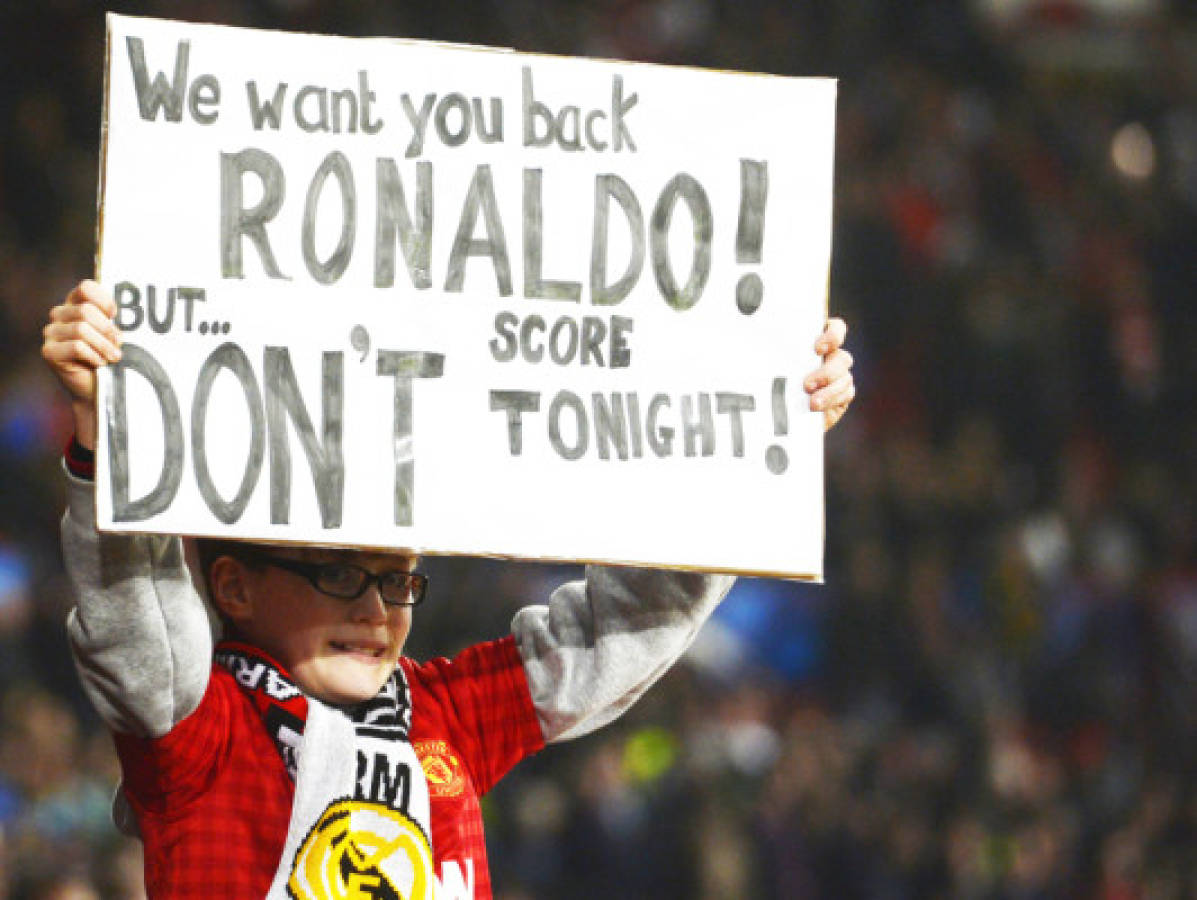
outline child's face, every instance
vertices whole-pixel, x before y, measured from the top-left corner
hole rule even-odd
[[[304,692],[331,705],[354,704],[374,697],[396,666],[412,622],[412,607],[384,605],[375,582],[359,598],[347,600],[323,593],[302,575],[267,563],[244,570],[250,610],[249,617],[236,623],[244,635],[273,656],[289,673]],[[399,569],[410,571],[416,562],[415,556],[328,550],[271,548],[270,556],[310,563],[351,563],[376,573]]]

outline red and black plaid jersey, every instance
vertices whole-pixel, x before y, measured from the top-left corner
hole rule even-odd
[[[290,818],[294,786],[256,708],[226,669],[214,665],[201,706],[164,736],[155,740],[116,735],[127,797],[136,816],[145,845],[147,893],[149,897],[264,898],[278,866]],[[516,762],[543,747],[543,739],[513,637],[468,648],[452,660],[438,659],[422,664],[401,660],[411,690],[412,714],[411,740],[428,780],[435,867],[443,888],[438,897],[491,897],[491,892],[479,800]]]
[[[429,784],[432,840],[436,869],[444,890],[437,897],[491,897],[491,888],[479,798],[492,788],[517,762],[544,747],[544,739],[530,696],[523,666],[512,637],[468,648],[452,660],[440,658],[419,666],[409,660],[402,661],[411,692],[413,713],[410,737]],[[469,886],[472,876],[473,894],[461,889]]]

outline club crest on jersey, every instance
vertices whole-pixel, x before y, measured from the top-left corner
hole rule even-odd
[[[330,804],[305,839],[297,852],[287,884],[288,894],[295,900],[433,900],[435,893],[434,865],[429,839],[418,823],[399,810],[369,801],[342,799]]]
[[[431,798],[444,798],[460,796],[465,789],[465,773],[460,760],[445,741],[436,740],[415,741],[413,747],[423,770]]]

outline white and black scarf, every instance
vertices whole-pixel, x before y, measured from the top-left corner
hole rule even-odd
[[[370,896],[412,900],[434,897],[433,857],[430,843],[429,796],[424,774],[410,742],[411,706],[406,677],[398,667],[374,699],[346,708],[333,707],[303,694],[286,673],[261,651],[244,644],[223,641],[217,648],[215,660],[227,669],[254,703],[296,787],[287,839],[267,900],[331,900],[366,890]]]

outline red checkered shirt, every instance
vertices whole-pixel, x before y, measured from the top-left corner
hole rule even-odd
[[[279,863],[289,823],[294,786],[256,708],[225,668],[214,665],[201,706],[164,736],[155,740],[116,735],[127,797],[136,816],[145,845],[147,894],[152,898],[264,898]],[[411,741],[427,777],[430,793],[432,842],[441,898],[492,897],[479,800],[516,762],[542,748],[544,742],[513,637],[468,648],[452,660],[440,658],[424,664],[401,660],[411,691],[412,712]]]

